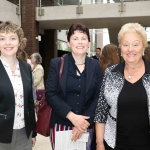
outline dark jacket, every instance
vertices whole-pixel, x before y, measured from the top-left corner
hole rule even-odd
[[[0,59],[0,115],[0,142],[5,143],[10,143],[12,140],[13,127],[15,110],[15,102],[14,91],[11,82],[7,73]],[[32,90],[32,77],[31,68],[29,64],[18,59],[19,63],[22,80],[23,84],[24,100],[24,110],[25,128],[27,136],[28,137],[29,137],[32,130],[33,131],[34,129],[36,124],[35,119],[34,104]],[[36,136],[36,134],[34,131],[32,137]]]
[[[99,58],[95,55],[91,57],[94,59],[99,60]]]
[[[60,58],[56,58],[52,59],[50,65],[49,74],[46,86],[46,99],[48,103],[52,108],[53,109],[51,119],[50,127],[52,128],[56,121],[60,123],[61,124],[66,125],[73,126],[71,122],[66,119],[66,115],[70,112],[68,111],[73,111],[74,107],[69,105],[66,101],[67,94],[66,92],[66,88],[68,72],[68,55],[64,57],[64,66],[61,79],[60,78],[60,82],[58,82],[58,77],[60,66],[61,60]],[[90,116],[90,119],[88,120],[91,126],[93,122],[95,110],[99,96],[99,94],[102,78],[103,76],[98,61],[92,59],[88,57],[86,57],[86,69],[85,67],[86,73],[86,97],[85,104],[83,108],[82,112],[80,115]]]

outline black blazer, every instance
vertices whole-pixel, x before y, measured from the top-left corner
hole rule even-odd
[[[94,59],[99,60],[95,54],[94,56],[91,57]]]
[[[48,79],[46,85],[46,99],[48,103],[52,108],[53,109],[51,119],[50,127],[52,128],[56,121],[60,123],[61,124],[66,125],[73,126],[71,122],[66,119],[66,115],[71,111],[74,109],[69,106],[66,101],[66,85],[68,73],[68,56],[67,54],[64,58],[64,66],[61,79],[60,78],[60,82],[58,82],[58,76],[60,67],[61,59],[59,58],[55,58],[51,60],[50,66]],[[90,116],[90,119],[88,120],[91,126],[93,122],[95,110],[99,96],[99,93],[103,75],[99,64],[97,60],[94,60],[88,57],[86,57],[86,97],[85,104],[83,108],[82,113],[81,115]]]
[[[13,125],[14,121],[15,107],[15,100],[13,88],[11,82],[3,65],[0,59],[0,142],[5,143],[10,143],[12,140]],[[33,132],[34,130],[36,124],[35,119],[34,105],[32,89],[32,74],[30,65],[23,61],[18,59],[19,63],[22,80],[23,84],[24,96],[24,110],[25,128],[27,136],[28,137],[29,137],[32,130]],[[36,136],[36,133],[34,131],[32,137]],[[7,115],[6,117],[3,115]]]

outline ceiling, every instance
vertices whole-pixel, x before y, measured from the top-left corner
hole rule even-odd
[[[80,22],[84,24],[90,29],[98,29],[103,28],[116,29],[120,29],[122,25],[126,24],[124,23],[135,22],[139,23],[143,26],[146,27],[150,27],[150,16],[146,17],[137,17],[117,18],[106,18],[84,19],[77,19],[61,20],[55,20],[49,21],[51,20],[45,21],[41,21],[39,22],[40,28],[47,29],[56,29],[58,30],[69,29],[70,25],[76,22]]]

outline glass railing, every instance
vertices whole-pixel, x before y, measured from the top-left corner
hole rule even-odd
[[[19,4],[19,0],[6,0],[16,5],[18,5]]]
[[[41,0],[41,3],[42,7],[49,6],[59,6],[74,5],[78,5],[80,2],[80,5],[87,4],[99,4],[114,3],[118,3],[121,1],[119,0]],[[131,2],[146,1],[150,1],[150,0],[124,0],[124,2]],[[40,0],[37,0],[37,6],[39,6],[39,4]]]

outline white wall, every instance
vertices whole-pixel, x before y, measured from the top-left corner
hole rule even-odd
[[[14,4],[8,1],[4,0],[0,0],[0,21],[8,21],[8,20],[13,22],[18,25],[21,26],[21,16],[18,16],[16,13],[16,7],[18,7]]]

